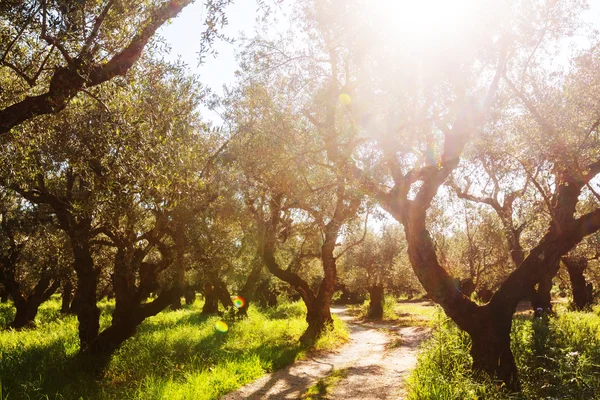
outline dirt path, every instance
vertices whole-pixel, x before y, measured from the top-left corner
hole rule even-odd
[[[350,341],[336,352],[314,355],[293,364],[283,369],[267,375],[223,397],[222,400],[263,399],[299,399],[305,391],[334,370],[341,370],[343,378],[335,384],[327,399],[359,399],[363,400],[378,399],[396,399],[403,398],[403,380],[415,366],[418,346],[428,334],[428,329],[420,327],[403,327],[385,324],[359,323],[349,315],[345,307],[336,307],[331,310],[348,323],[350,334]]]

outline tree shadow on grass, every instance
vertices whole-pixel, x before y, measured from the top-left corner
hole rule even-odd
[[[196,312],[184,314],[171,324],[171,320],[154,323],[150,321],[141,325],[136,336],[125,343],[123,347],[112,356],[103,358],[82,354],[70,355],[75,337],[69,338],[58,335],[52,340],[45,339],[43,343],[18,345],[10,349],[0,349],[0,378],[2,382],[3,394],[11,399],[72,399],[99,399],[132,397],[148,377],[166,382],[172,380],[184,382],[188,374],[206,372],[218,364],[236,362],[256,356],[264,370],[274,370],[291,363],[304,348],[298,344],[257,342],[243,348],[224,348],[230,340],[227,335],[216,331],[198,340],[183,336],[177,336],[165,343],[162,335],[152,335],[163,330],[167,334],[170,329],[179,326],[203,327],[211,316]]]

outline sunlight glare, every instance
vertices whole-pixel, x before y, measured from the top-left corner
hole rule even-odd
[[[397,35],[407,36],[412,40],[421,44],[431,41],[443,34],[454,34],[462,30],[476,13],[476,9],[481,3],[475,0],[378,0],[368,4],[378,21],[383,24],[382,29],[388,30]]]

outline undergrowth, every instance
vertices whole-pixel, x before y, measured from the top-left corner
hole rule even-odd
[[[512,348],[518,368],[523,392],[516,394],[506,393],[499,384],[488,377],[474,376],[470,369],[472,360],[469,354],[470,337],[440,312],[435,318],[433,335],[424,345],[416,368],[408,380],[409,392],[409,399],[585,399],[600,398],[600,309],[596,308],[594,312],[561,311],[555,317],[533,318],[521,316],[514,319],[511,337]]]
[[[0,331],[0,399],[215,399],[267,373],[290,363],[304,355],[307,349],[299,345],[299,338],[307,326],[305,319],[306,308],[302,302],[283,303],[273,309],[261,310],[251,305],[246,320],[227,320],[228,331],[223,333],[216,330],[215,325],[221,318],[217,316],[205,316],[201,314],[202,302],[197,302],[180,310],[163,312],[147,320],[139,327],[136,335],[127,341],[110,359],[100,376],[89,371],[89,361],[78,357],[77,323],[75,316],[60,316],[58,299],[53,299],[43,305],[36,320],[38,328],[19,332],[11,330]],[[313,347],[319,349],[333,348],[347,339],[347,328],[337,318],[333,329],[323,335]],[[100,306],[103,311],[101,325],[108,326],[113,303],[101,302]],[[0,321],[10,321],[12,309],[3,304],[0,309]]]

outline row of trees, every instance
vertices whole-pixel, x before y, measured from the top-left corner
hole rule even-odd
[[[472,340],[473,368],[500,378],[510,389],[518,389],[517,369],[509,346],[512,317],[519,301],[530,298],[535,308],[550,309],[549,292],[561,260],[568,269],[576,305],[584,308],[593,298],[584,274],[589,260],[597,260],[596,232],[600,229],[597,186],[600,113],[598,39],[592,34],[580,41],[569,66],[564,64],[565,41],[581,37],[583,1],[486,3],[469,24],[442,39],[418,43],[386,25],[384,16],[366,1],[298,1],[289,33],[278,36],[259,35],[243,44],[238,77],[218,104],[230,127],[226,132],[204,124],[196,110],[205,93],[196,79],[185,74],[182,67],[159,61],[160,49],[148,41],[159,23],[176,14],[186,2],[170,1],[150,6],[109,1],[70,7],[71,2],[11,3],[1,9],[3,21],[15,21],[0,33],[8,38],[0,70],[3,93],[0,125],[5,132],[0,169],[2,232],[2,267],[0,281],[17,306],[16,328],[32,320],[40,303],[61,287],[67,303],[74,285],[73,311],[78,315],[81,350],[107,355],[131,335],[144,319],[178,303],[188,288],[204,292],[206,313],[231,304],[229,289],[241,294],[249,304],[259,286],[265,290],[263,265],[271,275],[288,284],[306,304],[308,328],[302,339],[310,343],[332,322],[329,306],[338,283],[370,291],[374,316],[379,314],[384,285],[415,292],[414,278]],[[105,292],[114,292],[115,308],[111,326],[100,332],[97,299]],[[204,40],[212,40],[225,2],[211,2],[212,20]],[[482,306],[470,296],[476,288],[486,301]],[[124,24],[119,12],[127,9],[132,23]],[[33,73],[41,86],[28,84]]]
[[[341,238],[346,236],[338,227],[351,227],[355,218],[363,218],[370,202],[376,202],[404,227],[410,264],[424,289],[472,339],[473,367],[500,378],[510,389],[518,389],[517,369],[509,346],[513,313],[521,300],[531,298],[534,307],[550,308],[549,290],[562,258],[571,273],[579,299],[583,267],[574,268],[574,260],[584,260],[572,252],[580,242],[600,228],[599,197],[595,189],[600,163],[597,157],[599,116],[597,39],[592,32],[587,38],[592,45],[583,45],[581,18],[585,3],[568,1],[528,4],[519,2],[487,3],[465,28],[433,43],[416,44],[413,37],[393,36],[381,26],[385,21],[366,2],[333,2],[301,4],[298,27],[286,38],[255,37],[243,52],[239,84],[233,89],[225,106],[240,129],[262,139],[259,148],[243,143],[250,152],[239,162],[250,165],[251,176],[267,195],[265,260],[272,273],[295,286],[305,300],[317,327],[330,320],[325,304],[335,278],[337,259],[347,251]],[[460,270],[444,252],[443,241],[454,240],[446,217],[462,218],[446,195],[434,200],[439,191],[474,203],[479,216],[498,224],[481,245],[476,244],[469,210],[464,223],[470,254],[466,258],[471,278],[485,275],[486,269],[509,262],[513,265],[494,275],[490,301],[481,306],[469,297],[473,285],[460,285],[450,270]],[[320,227],[323,277],[318,293],[311,293],[294,273],[293,263],[282,269],[269,254],[285,244],[276,233],[289,231],[290,222],[300,233],[308,220]],[[569,65],[565,65],[565,40],[578,44]],[[317,309],[311,311],[312,299],[317,299]]]

